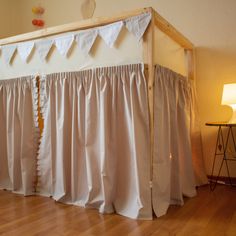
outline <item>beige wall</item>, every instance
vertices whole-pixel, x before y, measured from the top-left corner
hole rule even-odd
[[[45,8],[45,12],[42,17],[46,24],[45,26],[48,27],[76,21],[81,19],[80,8],[81,2],[83,1],[77,0],[20,0],[21,3],[19,9],[20,12],[24,13],[24,16],[20,19],[21,25],[21,30],[22,32],[26,32],[31,31],[37,29],[32,24],[32,19],[37,18],[32,12],[32,7],[40,5],[44,7]]]
[[[31,22],[35,18],[42,18],[46,23],[46,27],[58,25],[75,21],[81,20],[82,18],[80,11],[81,0],[70,0],[66,1],[62,0],[58,1],[59,0],[0,0],[0,38],[2,38],[22,33],[33,31],[38,29],[37,27],[33,26]],[[32,12],[32,7],[39,5],[43,6],[46,10],[42,17],[35,16]]]
[[[13,34],[14,32],[15,34],[14,26],[14,22],[13,17],[16,9],[14,4],[16,0],[0,0],[0,38],[2,38]]]
[[[107,0],[97,0],[97,7],[95,12],[95,16],[110,16],[125,10],[130,10],[147,6],[151,6],[155,9],[181,32],[195,44],[196,48],[197,84],[197,91],[199,99],[199,108],[204,149],[204,156],[208,174],[210,170],[216,136],[216,128],[204,126],[205,122],[210,121],[227,120],[230,116],[230,109],[220,105],[223,83],[236,82],[236,31],[234,25],[236,21],[236,0],[168,0],[119,0],[115,1]],[[14,8],[11,4],[15,1],[15,8],[18,7],[18,13],[16,17],[19,21],[11,28],[1,27],[0,35],[4,34],[8,35],[10,30],[14,34],[33,30],[31,23],[33,16],[30,10],[35,3],[41,3],[46,9],[44,17],[47,26],[57,25],[70,22],[81,19],[80,8],[81,1],[71,0],[64,1],[48,0],[34,1],[36,0],[0,0],[0,4],[2,4],[8,9],[5,11],[15,11],[10,8]],[[4,13],[3,18],[8,20],[10,18]],[[6,5],[9,1],[9,6]]]

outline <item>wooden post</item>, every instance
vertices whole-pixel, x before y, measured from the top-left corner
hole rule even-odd
[[[189,79],[194,80],[195,80],[195,53],[194,49],[185,49],[185,52],[187,64],[187,75]]]
[[[149,115],[150,135],[150,186],[152,186],[153,170],[153,157],[154,137],[154,29],[155,25],[154,18],[154,13],[153,9],[150,9],[151,15],[152,13],[152,18],[150,23],[143,37],[143,60],[145,64],[145,74],[147,82],[148,88],[147,86],[148,92],[148,103]]]

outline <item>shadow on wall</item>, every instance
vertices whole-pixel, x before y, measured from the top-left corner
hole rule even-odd
[[[236,51],[231,51],[226,48],[218,49],[202,47],[196,47],[196,75],[197,79],[196,81],[198,100],[198,105],[200,117],[202,137],[204,159],[207,172],[209,175],[211,171],[212,162],[215,149],[215,145],[217,133],[217,127],[209,127],[205,126],[205,122],[224,121],[228,121],[232,114],[231,107],[221,105],[221,100],[223,89],[223,85],[226,83],[236,83]],[[236,164],[232,162],[232,175],[236,177]],[[226,176],[225,170],[223,170],[221,175]]]

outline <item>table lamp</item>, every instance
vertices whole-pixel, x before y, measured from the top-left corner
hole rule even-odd
[[[233,111],[233,114],[230,120],[229,119],[229,123],[236,123],[236,83],[231,83],[233,84],[225,84],[223,88],[223,92],[221,104],[223,105],[227,105],[231,107]]]

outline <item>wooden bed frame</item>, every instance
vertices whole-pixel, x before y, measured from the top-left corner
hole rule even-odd
[[[149,8],[145,8],[123,13],[119,15],[112,17],[102,17],[80,21],[62,25],[43,29],[36,31],[15,36],[3,39],[0,40],[0,46],[10,44],[31,40],[54,35],[67,32],[79,30],[83,30],[108,24],[127,19],[127,18],[145,13],[151,13],[152,16],[151,21],[143,37],[143,61],[145,65],[145,75],[147,80],[148,90],[149,114],[150,127],[151,153],[150,159],[152,164],[150,165],[151,171],[150,181],[152,182],[152,168],[154,137],[154,52],[154,28],[156,27],[159,29],[182,47],[185,51],[187,62],[187,74],[188,78],[193,80],[195,76],[195,71],[194,60],[195,56],[194,49],[194,45],[184,36],[179,32],[169,23],[152,8],[150,6]]]

